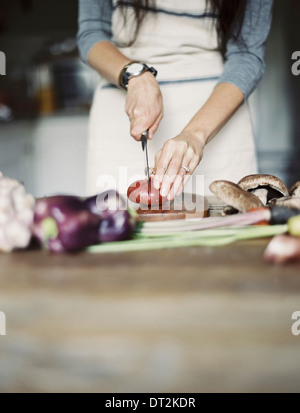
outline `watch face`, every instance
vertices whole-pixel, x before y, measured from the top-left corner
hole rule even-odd
[[[140,63],[133,63],[127,67],[127,72],[129,76],[136,75],[140,74],[143,70],[144,69],[144,65]]]

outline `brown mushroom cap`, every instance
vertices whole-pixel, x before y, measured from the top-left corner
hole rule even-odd
[[[241,212],[245,212],[252,208],[262,207],[264,206],[260,199],[256,196],[250,192],[244,190],[236,184],[233,183],[233,182],[222,180],[211,182],[209,187],[212,193],[213,193],[226,204],[231,206]]]
[[[289,193],[291,196],[300,197],[300,181],[298,181],[290,188]]]
[[[271,188],[279,193],[279,196],[288,196],[289,194],[288,190],[286,186],[280,179],[273,175],[263,174],[255,174],[246,176],[239,181],[238,184],[242,189],[249,191],[253,190],[260,187]]]
[[[283,206],[288,208],[292,208],[299,209],[300,211],[300,197],[292,196],[287,196],[289,197],[284,197],[270,200],[269,203],[270,205],[275,206],[273,205],[279,206]]]

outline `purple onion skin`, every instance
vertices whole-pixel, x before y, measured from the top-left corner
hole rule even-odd
[[[97,216],[86,210],[82,210],[82,211],[69,214],[65,216],[65,219],[59,222],[57,221],[59,232],[57,239],[59,243],[53,245],[50,243],[48,248],[52,251],[57,252],[57,247],[64,250],[59,252],[79,251],[91,245],[98,243],[98,229],[101,219]]]
[[[52,215],[53,208],[58,208],[62,207],[67,214],[67,210],[71,211],[69,212],[79,211],[83,209],[83,203],[82,199],[76,196],[66,195],[58,195],[56,196],[47,197],[36,200],[34,219],[34,223],[39,223],[44,219]]]
[[[58,195],[56,196],[47,197],[36,200],[36,202],[34,215],[33,234],[36,240],[42,245],[45,243],[45,237],[44,230],[42,226],[42,222],[47,218],[52,217],[56,222],[55,214],[55,210],[57,215],[60,215],[60,220],[61,219],[71,213],[82,211],[83,207],[82,201],[79,197],[66,195]]]
[[[64,246],[63,245],[61,241],[57,238],[53,239],[49,239],[48,242],[48,249],[52,252],[59,253],[63,253],[68,252]]]
[[[96,203],[97,197],[97,195],[93,196],[92,196],[85,199],[84,202],[85,207],[92,213],[99,215],[100,214],[100,210],[98,208]]]
[[[58,237],[50,239],[46,241],[48,248],[52,251],[56,252],[77,251],[93,244],[98,243],[98,229],[101,219],[101,217],[90,212],[86,207],[81,198],[73,196],[66,196],[60,195],[46,198],[38,200],[35,208],[34,225],[34,234],[42,245],[45,241],[45,236],[42,224],[43,220],[50,217],[55,220],[58,230]]]
[[[98,233],[98,242],[110,242],[127,240],[131,239],[135,229],[135,225],[134,221],[127,210],[125,211],[115,211],[114,213],[103,218],[100,223]]]
[[[85,200],[85,204],[90,211],[101,216],[101,220],[98,231],[98,242],[113,242],[131,239],[135,229],[135,222],[127,210],[127,205],[125,200],[116,190],[109,190],[88,198]]]

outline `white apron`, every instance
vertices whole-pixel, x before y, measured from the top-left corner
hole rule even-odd
[[[148,145],[150,162],[150,166],[154,166],[154,154],[162,148],[165,141],[178,135],[192,117],[206,101],[212,92],[223,69],[222,58],[217,50],[217,37],[212,16],[203,17],[206,0],[157,0],[157,13],[149,13],[144,21],[137,40],[131,47],[122,47],[125,41],[131,38],[132,33],[125,28],[118,8],[114,9],[112,24],[113,39],[123,53],[133,60],[142,61],[155,67],[158,71],[157,79],[160,85],[164,104],[164,117],[153,139]],[[87,161],[87,194],[94,194],[108,187],[115,187],[122,193],[126,193],[127,186],[135,180],[143,177],[144,162],[141,144],[133,139],[129,133],[129,120],[125,112],[126,92],[110,85],[103,79],[96,89],[90,115]],[[257,172],[256,156],[251,122],[247,103],[245,103],[205,148],[203,158],[186,187],[187,191],[193,191],[200,194],[210,194],[209,185],[215,179],[226,179],[236,182],[245,175]],[[129,7],[127,25],[131,28],[132,11]]]

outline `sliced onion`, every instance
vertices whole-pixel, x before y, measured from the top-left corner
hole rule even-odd
[[[140,180],[135,182],[130,185],[127,191],[127,196],[129,200],[135,203],[146,206],[160,206],[167,202],[167,198],[161,196],[160,191],[154,187],[152,180],[150,176],[150,191],[148,185],[148,179]]]

